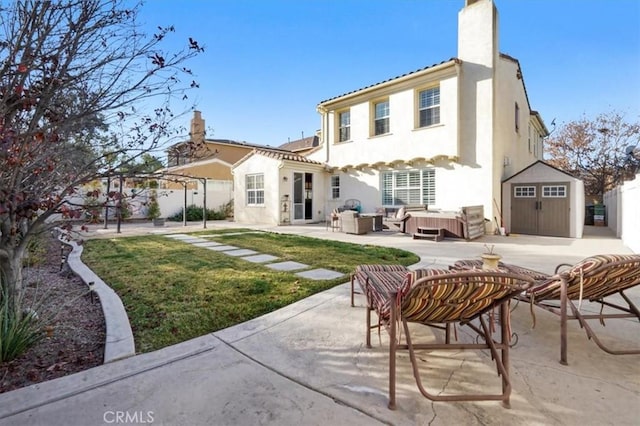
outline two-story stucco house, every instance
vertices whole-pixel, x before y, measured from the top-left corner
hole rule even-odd
[[[256,150],[233,166],[236,221],[251,223],[303,223],[324,221],[327,213],[348,199],[359,199],[362,212],[373,212],[382,207],[392,208],[407,204],[424,204],[434,209],[459,210],[462,206],[483,205],[486,218],[494,225],[493,217],[500,217],[502,201],[502,181],[543,158],[543,139],[549,134],[540,115],[531,108],[519,62],[512,57],[499,52],[498,12],[492,0],[467,0],[458,17],[458,56],[430,66],[322,101],[316,106],[321,118],[320,144],[302,157],[270,154],[264,150]]]

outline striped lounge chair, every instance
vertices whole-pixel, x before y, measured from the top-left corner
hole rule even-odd
[[[511,389],[509,374],[509,344],[510,332],[508,303],[513,296],[523,291],[534,283],[530,277],[497,271],[452,271],[440,269],[422,269],[405,273],[402,281],[393,281],[395,272],[373,271],[362,272],[369,305],[378,314],[378,329],[385,327],[390,333],[389,374],[389,409],[396,409],[396,359],[398,350],[408,350],[417,386],[424,397],[436,401],[461,401],[500,400],[508,408]],[[502,381],[502,392],[498,394],[456,394],[446,395],[430,393],[423,387],[415,353],[417,349],[435,350],[489,349]],[[445,343],[413,343],[408,325],[409,322],[419,323],[445,331]],[[452,324],[466,325],[479,336],[474,343],[451,343],[450,334]],[[500,341],[494,340],[492,329],[484,315],[493,312],[495,307],[500,309]],[[402,322],[406,343],[402,344],[397,340],[398,334],[397,327]],[[373,327],[367,314],[367,346],[370,346],[370,332]]]
[[[391,281],[390,285],[393,286],[396,281],[402,281],[406,273],[410,270],[403,265],[387,264],[366,264],[364,265],[358,265],[355,270],[351,275],[351,307],[354,307],[355,282],[357,282],[362,290],[361,294],[365,294],[365,287],[367,278],[366,273],[369,272],[376,272],[389,273],[388,277]]]
[[[613,349],[604,345],[589,325],[588,320],[598,319],[604,325],[604,319],[625,318],[633,318],[640,321],[640,310],[624,292],[629,289],[640,284],[640,255],[596,255],[585,259],[574,265],[561,264],[556,269],[556,274],[538,282],[517,298],[529,302],[560,316],[561,353],[560,358],[562,364],[567,364],[567,320],[577,320],[590,338],[605,352],[615,355],[640,354],[640,348],[632,349]],[[581,312],[581,301],[587,301],[599,304],[601,308],[598,314],[586,314]],[[618,294],[625,300],[627,306],[604,298]],[[605,312],[606,307],[614,309]],[[563,268],[570,267],[559,272]]]

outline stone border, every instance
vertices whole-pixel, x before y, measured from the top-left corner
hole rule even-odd
[[[136,355],[133,334],[125,308],[119,296],[98,276],[81,261],[83,247],[74,241],[66,239],[63,233],[58,239],[73,248],[67,257],[67,263],[73,272],[88,286],[92,283],[93,291],[98,295],[104,315],[106,328],[106,334],[103,363],[107,363]]]

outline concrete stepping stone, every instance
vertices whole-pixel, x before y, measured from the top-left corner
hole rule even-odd
[[[237,256],[237,257],[257,254],[258,252],[248,249],[239,249],[235,250],[231,250],[223,251],[223,253],[232,256]]]
[[[219,246],[223,245],[222,243],[211,241],[207,241],[203,242],[193,243],[194,246],[201,247],[208,247]]]
[[[230,250],[238,250],[239,248],[234,246],[226,245],[218,245],[216,246],[205,246],[207,249],[215,251],[220,251],[222,252]]]
[[[181,239],[190,239],[194,237],[186,234],[168,234],[164,236],[168,237],[166,238]]]
[[[295,273],[295,275],[304,278],[315,280],[329,280],[341,277],[345,275],[345,274],[339,272],[321,268],[317,269],[312,270]]]
[[[264,263],[273,261],[278,259],[278,257],[272,255],[266,254],[256,254],[258,255],[242,257],[243,260],[246,260],[250,262],[257,263]]]
[[[266,265],[268,267],[275,270],[282,271],[289,271],[303,269],[310,266],[299,262],[290,261],[286,261],[284,262],[274,263]]]
[[[191,244],[200,243],[204,243],[208,242],[207,240],[200,238],[193,238],[193,237],[189,239],[180,239],[179,241]]]

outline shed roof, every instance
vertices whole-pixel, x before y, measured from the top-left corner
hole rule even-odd
[[[502,181],[503,183],[508,181],[512,179],[530,169],[538,165],[545,166],[556,171],[564,174],[576,180],[580,180],[570,173],[560,169],[542,160],[538,160],[511,176],[507,178]]]

